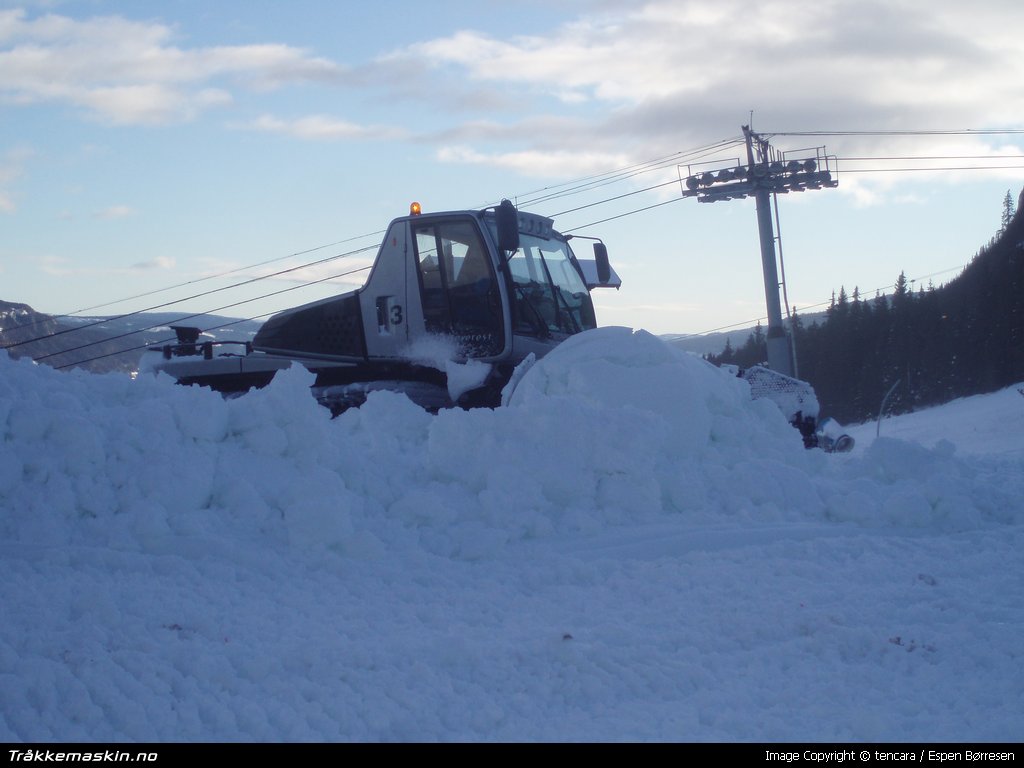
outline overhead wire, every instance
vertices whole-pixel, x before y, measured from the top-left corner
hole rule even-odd
[[[234,289],[272,278],[298,271],[339,259],[355,255],[370,250],[377,246],[368,246],[363,248],[336,255],[275,272],[268,275],[254,277],[240,282],[198,293],[193,295],[112,317],[98,319],[88,323],[73,326],[38,337],[4,345],[1,349],[9,349],[25,345],[39,340],[53,338],[64,334],[131,317],[141,314],[228,290]],[[53,355],[46,355],[35,360],[39,361]],[[321,281],[312,281],[303,285],[314,284]]]
[[[884,168],[846,168],[842,170],[842,174],[860,173],[916,172],[957,171],[990,170],[1016,170],[1024,168],[1024,164],[1018,165],[1010,165],[966,166],[920,167]]]
[[[81,314],[153,295],[247,271],[288,259],[305,255],[326,248],[383,234],[381,231],[351,237],[258,262],[181,282],[176,284],[142,292],[99,304],[78,309],[64,314],[48,315],[46,319],[24,324],[18,327],[24,329],[50,321],[76,317]],[[169,302],[166,306],[188,300],[187,298]],[[108,322],[113,318],[106,318],[98,323]],[[49,338],[48,334],[38,338]],[[7,349],[6,345],[0,347],[0,349]],[[130,316],[131,312],[123,316]],[[142,312],[151,310],[138,310]],[[22,344],[31,342],[19,342]]]
[[[566,185],[564,189],[542,196],[521,200],[523,205],[534,205],[551,200],[561,198],[628,180],[644,174],[672,167],[678,167],[685,159],[693,162],[742,144],[743,138],[734,138],[686,152],[679,152],[659,159],[633,165],[620,171],[589,177],[582,182],[571,186]]]
[[[758,131],[758,134],[764,137],[791,136],[912,136],[979,135],[1013,135],[1024,134],[1024,128],[1010,128],[1006,129],[961,129],[941,130],[835,130],[793,131]]]
[[[91,311],[127,301],[148,296],[182,287],[220,278],[254,269],[274,263],[301,256],[338,245],[382,234],[382,230],[348,238],[302,250],[281,256],[273,257],[265,260],[193,279],[169,286],[137,294],[113,301],[77,310],[67,315],[59,315],[54,317],[60,318],[73,316],[87,311]]]
[[[299,265],[294,267],[182,298],[111,317],[100,318],[88,323],[75,325],[56,331],[0,346],[0,349],[9,349],[157,310],[216,293],[244,286],[264,279],[268,279],[378,247],[374,245],[354,251]],[[741,140],[733,139],[713,143],[693,150],[678,152],[601,174],[597,174],[545,189],[568,188],[559,193],[550,193],[546,200],[580,192],[582,182],[596,183],[600,186],[625,180],[649,171],[667,167],[677,159],[699,157],[724,146],[732,146]],[[343,239],[330,244],[323,245],[209,276],[150,291],[61,315],[51,316],[47,319],[59,319],[72,317],[80,313],[167,291],[212,279],[252,269],[342,243],[382,234],[382,231]],[[37,321],[20,327],[31,327],[47,321]],[[199,316],[219,310],[209,310],[189,317]],[[321,281],[312,281],[303,285],[316,284]],[[42,360],[53,355],[48,355],[35,360]],[[530,201],[523,204],[532,204],[537,201]],[[71,351],[80,347],[64,350]]]
[[[344,272],[275,291],[256,297],[236,302],[203,312],[186,315],[174,321],[176,323],[214,313],[299,289],[368,270],[372,267],[368,265]],[[52,357],[76,351],[166,326],[167,322],[160,322],[146,327],[119,334],[35,358],[36,362]],[[152,345],[148,343],[139,346],[128,348],[86,359],[60,365],[54,367],[61,369],[90,362],[130,351],[147,348]],[[217,324],[206,331],[248,321],[243,319],[230,323]],[[167,343],[168,340],[151,343],[157,345]],[[256,316],[256,318],[265,316],[271,313]]]
[[[743,142],[742,136],[717,141],[689,150],[679,151],[648,160],[643,161],[607,171],[576,178],[558,184],[550,185],[529,191],[518,193],[516,197],[535,201],[539,198],[530,198],[529,196],[552,192],[554,190],[570,190],[593,182],[597,182],[609,178],[627,178],[653,168],[667,167],[673,165],[686,158],[701,155],[723,146],[730,146]]]
[[[176,340],[168,338],[146,343],[110,352],[69,363],[54,366],[55,370],[60,370],[123,354],[130,352],[150,349],[162,346]],[[199,333],[205,333],[252,321],[275,314],[274,310],[260,315],[238,319],[201,329]]]
[[[742,137],[718,141],[692,150],[673,153],[604,173],[587,176],[556,185],[541,188],[524,194],[523,205],[533,205],[579,194],[633,179],[642,175],[675,166],[679,168],[686,159],[691,164],[744,144]],[[128,313],[75,326],[0,347],[6,349],[167,307],[304,269],[375,248],[374,245],[300,265]],[[343,243],[381,234],[382,231],[353,237],[204,277],[83,309],[56,318],[70,317],[83,312],[241,272]],[[846,131],[758,132],[763,136],[947,135],[983,135],[1024,133],[1024,128],[998,131]],[[1023,165],[986,165],[982,166],[952,166],[913,168],[845,168],[842,173],[868,173],[1020,169]],[[680,183],[680,178],[609,197],[555,213],[552,217],[562,216]],[[844,161],[889,160],[1015,159],[1021,155],[972,156],[934,155],[936,156],[846,157]],[[679,196],[563,230],[567,233],[636,214],[686,199]],[[316,280],[223,307],[228,308],[323,282],[331,278]],[[38,358],[43,359],[103,342],[92,342]],[[215,309],[186,316],[182,319],[197,317],[221,310]],[[104,339],[110,341],[130,333]]]

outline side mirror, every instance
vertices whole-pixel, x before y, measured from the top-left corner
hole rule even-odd
[[[607,249],[603,242],[597,241],[593,246],[598,280],[601,284],[607,284],[611,278],[611,269]]]
[[[511,252],[517,251],[520,245],[519,236],[519,225],[517,208],[506,198],[496,209],[496,221],[499,247],[502,251]]]

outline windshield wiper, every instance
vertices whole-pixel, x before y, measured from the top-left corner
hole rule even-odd
[[[538,250],[538,256],[547,279],[547,284],[551,291],[554,307],[556,324],[558,328],[569,333],[575,333],[581,330],[566,302],[560,288],[553,279],[542,250]],[[563,322],[562,317],[563,313],[560,304],[565,306],[566,311],[573,326],[575,326],[575,332]]]
[[[572,326],[570,333],[580,333],[582,328],[579,322],[576,318],[564,295],[564,293],[561,287],[553,285],[553,289],[556,296],[556,312],[558,302],[560,300],[565,309],[565,313],[571,322]],[[559,312],[558,317],[560,321],[563,313]],[[562,325],[559,321],[560,326]]]
[[[546,338],[550,336],[550,330],[544,321],[540,312],[529,296],[524,286],[518,282],[514,282],[515,289],[521,298],[523,304],[528,307],[533,316],[531,325],[532,324],[539,338]],[[540,288],[539,284],[531,281],[531,285],[536,285]]]

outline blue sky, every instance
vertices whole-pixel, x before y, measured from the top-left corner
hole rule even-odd
[[[999,228],[1003,196],[1024,184],[1024,90],[1024,64],[1019,55],[1024,6],[1017,2],[706,2],[376,2],[54,2],[0,3],[0,298],[61,314],[184,283],[182,287],[102,307],[106,314],[151,307],[368,245],[414,199],[430,210],[476,207],[509,197],[540,213],[557,216],[556,227],[588,233],[605,239],[624,287],[597,295],[599,321],[662,332],[700,332],[763,318],[765,306],[753,202],[703,204],[678,198],[677,184],[619,197],[742,155],[733,143],[698,160],[694,150],[739,138],[748,121],[783,151],[823,145],[839,159],[839,188],[779,197],[789,304],[811,309],[843,286],[869,294],[889,289],[901,270],[921,284],[947,282]],[[348,288],[330,281],[233,307],[229,305],[365,265],[365,253],[166,307],[252,317]],[[566,196],[572,182],[663,158],[658,169]],[[996,166],[997,170],[909,171],[894,168]],[[790,136],[810,130],[843,135]]]

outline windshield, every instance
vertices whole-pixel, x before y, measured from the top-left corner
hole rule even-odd
[[[535,332],[544,335],[553,332],[572,334],[596,327],[596,320],[590,295],[582,278],[571,258],[571,252],[567,243],[559,239],[546,239],[520,233],[520,247],[508,262],[515,289],[513,320],[514,330],[521,333]]]

